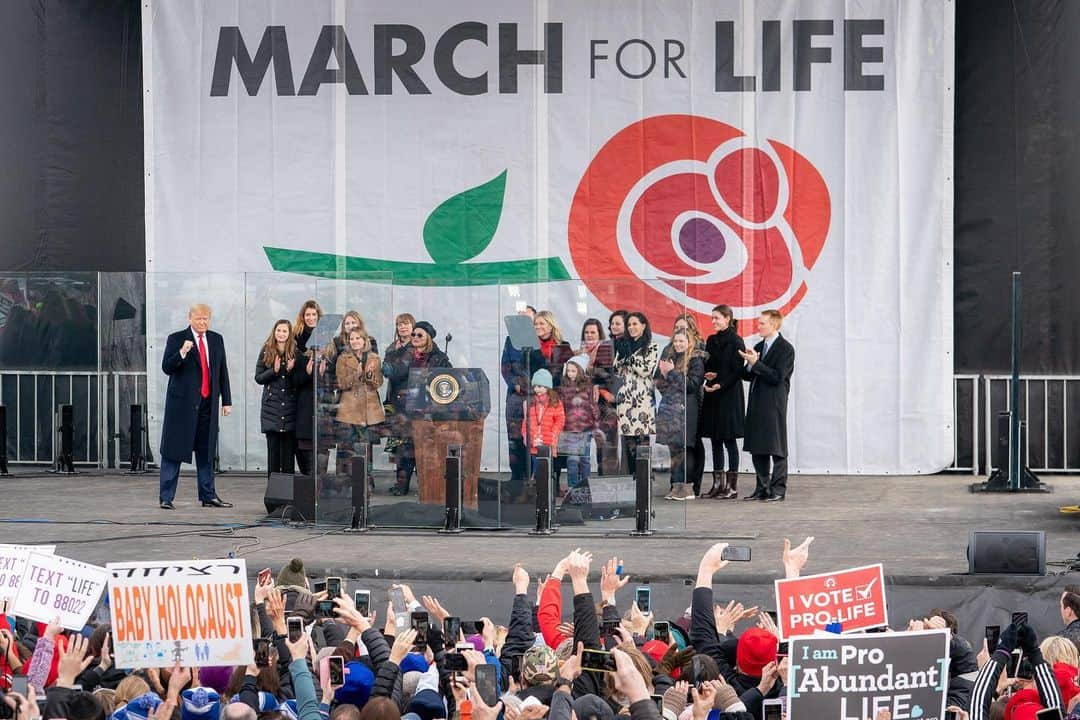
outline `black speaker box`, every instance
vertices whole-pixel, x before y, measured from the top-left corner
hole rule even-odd
[[[1045,533],[1041,531],[971,531],[968,548],[969,574],[1018,575],[1037,575],[1042,576],[1046,574],[1046,542]]]
[[[283,507],[292,506],[291,516],[293,520],[314,522],[315,516],[315,496],[316,492],[314,480],[311,476],[299,475],[284,473],[271,473],[268,478],[266,491],[264,495],[264,505],[268,514],[277,514]]]

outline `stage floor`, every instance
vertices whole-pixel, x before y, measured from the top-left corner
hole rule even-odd
[[[231,551],[249,558],[249,565],[276,564],[290,552],[309,559],[309,569],[335,568],[362,575],[405,569],[414,577],[487,577],[504,574],[509,563],[525,557],[537,572],[547,569],[572,546],[586,545],[598,554],[634,556],[635,573],[672,580],[693,576],[700,552],[719,539],[752,546],[753,562],[728,567],[727,576],[761,576],[778,572],[783,538],[816,537],[810,571],[885,561],[888,574],[903,576],[935,576],[967,572],[965,553],[969,530],[1046,530],[1049,561],[1066,561],[1080,552],[1080,517],[1062,516],[1057,509],[1080,499],[1080,477],[1049,477],[1055,493],[1012,496],[970,494],[971,476],[882,477],[793,476],[786,503],[702,500],[677,503],[655,498],[657,512],[667,526],[686,524],[683,529],[661,529],[651,538],[627,537],[628,522],[590,522],[585,526],[564,526],[551,537],[532,537],[523,529],[465,533],[455,537],[417,530],[423,539],[406,539],[404,530],[384,530],[362,536],[340,534],[339,526],[291,527],[265,522],[263,477],[229,472],[218,477],[219,494],[236,505],[230,509],[203,509],[196,500],[194,477],[183,475],[174,513],[157,509],[157,475],[85,473],[66,477],[24,470],[1,480],[7,515],[0,527],[0,542],[69,544],[59,550],[89,562],[219,556]],[[376,504],[401,499],[384,497],[390,478],[379,472]],[[667,481],[661,473],[655,480],[658,495],[666,491]],[[741,475],[743,495],[753,486],[751,475]]]
[[[786,503],[698,500],[677,504],[656,497],[657,513],[668,520],[685,513],[683,530],[661,530],[649,538],[630,538],[625,522],[565,526],[552,536],[534,537],[525,530],[477,531],[451,536],[425,531],[380,530],[360,535],[344,534],[340,526],[294,527],[267,520],[263,505],[264,477],[234,473],[218,476],[219,495],[236,504],[232,509],[204,509],[196,502],[194,477],[183,475],[174,513],[157,508],[157,476],[91,473],[65,477],[21,470],[19,475],[0,479],[6,513],[0,524],[0,543],[56,543],[58,553],[89,562],[210,558],[233,554],[246,558],[250,575],[267,566],[275,571],[291,557],[303,557],[309,576],[343,575],[350,586],[381,591],[399,579],[449,602],[461,614],[502,618],[509,609],[511,565],[520,561],[536,580],[548,573],[556,561],[574,547],[588,548],[598,560],[620,556],[633,584],[648,583],[654,588],[654,605],[661,616],[677,617],[688,604],[699,557],[712,543],[722,539],[752,547],[753,562],[729,564],[716,578],[717,597],[772,607],[772,581],[782,573],[780,558],[784,536],[796,543],[808,535],[815,537],[807,574],[879,562],[885,563],[892,624],[937,606],[958,610],[966,636],[978,637],[982,624],[1007,622],[1006,609],[1021,607],[1031,612],[1040,633],[1059,630],[1056,603],[1063,584],[1078,581],[1063,565],[1050,565],[1051,577],[967,577],[966,547],[970,530],[1045,530],[1049,561],[1066,563],[1080,552],[1080,517],[1060,515],[1057,507],[1075,503],[1080,497],[1080,477],[1049,477],[1055,493],[1011,496],[970,494],[972,476],[888,477],[795,476],[791,479]],[[377,472],[379,504],[401,499],[385,497],[390,475]],[[666,492],[667,478],[660,473],[654,482],[659,496]],[[746,473],[740,479],[745,495],[753,479]]]

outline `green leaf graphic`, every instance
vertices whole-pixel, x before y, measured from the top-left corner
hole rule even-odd
[[[504,171],[488,182],[455,195],[440,204],[429,216],[424,224],[423,235],[426,249],[433,260],[438,264],[457,264],[473,258],[484,250],[494,237],[501,216],[507,171]]]

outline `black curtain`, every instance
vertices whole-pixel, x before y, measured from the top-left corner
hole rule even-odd
[[[6,0],[0,4],[0,85],[4,99],[0,120],[0,271],[143,270],[145,265],[141,59],[141,9],[138,0]]]
[[[1014,269],[1023,272],[1023,344],[1021,370],[1026,373],[1080,373],[1080,144],[1080,3],[1064,0],[961,0],[957,3],[955,122],[955,365],[957,372],[1008,371],[1010,363],[1010,274]]]

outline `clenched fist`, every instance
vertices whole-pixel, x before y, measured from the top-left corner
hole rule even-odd
[[[185,340],[180,350],[180,354],[185,359],[187,355],[194,346],[194,342],[190,340]]]

